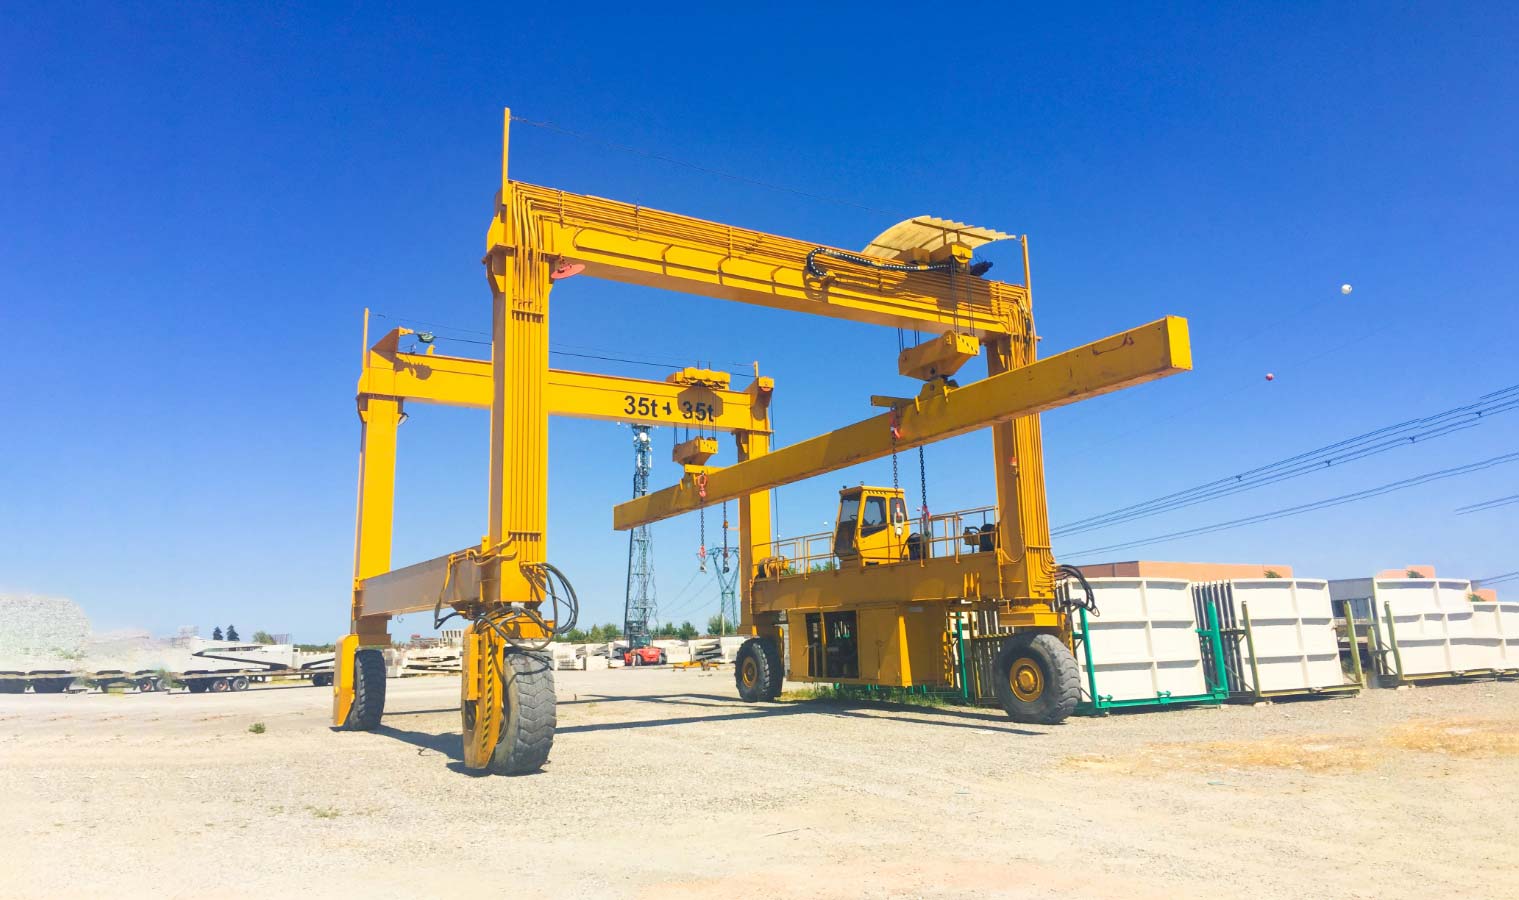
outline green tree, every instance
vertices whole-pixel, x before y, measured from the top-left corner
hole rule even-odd
[[[226,632],[226,639],[230,641],[236,641],[240,640],[239,636],[234,625],[229,625]]]
[[[275,644],[276,642],[273,636],[266,631],[262,630],[256,630],[252,639],[255,643],[262,644]]]
[[[219,625],[213,628],[212,639],[215,640],[223,640],[223,633]]]
[[[734,630],[736,623],[718,614],[709,618],[707,625],[707,633],[711,635],[721,635],[726,634]]]
[[[689,640],[698,636],[698,631],[694,625],[688,621],[684,621],[677,632],[678,637],[683,640]]]

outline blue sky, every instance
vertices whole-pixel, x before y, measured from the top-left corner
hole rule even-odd
[[[1047,353],[1172,313],[1191,317],[1196,371],[1045,416],[1051,519],[1058,524],[1220,477],[1519,382],[1515,353],[1519,118],[1519,21],[1510,7],[1371,4],[1096,5],[1077,11],[986,12],[915,26],[922,9],[785,7],[662,15],[581,4],[573,13],[462,6],[405,14],[367,5],[15,5],[0,26],[0,324],[11,343],[0,364],[0,588],[72,597],[104,628],[226,624],[329,641],[346,627],[358,429],[353,407],[363,309],[476,330],[488,327],[489,298],[478,262],[498,168],[501,107],[614,142],[859,206],[809,199],[524,126],[513,131],[513,177],[853,248],[899,219],[927,213],[1031,234],[1036,312]],[[790,442],[869,415],[869,394],[902,392],[894,332],[575,278],[554,291],[553,342],[648,359],[759,361],[775,379],[779,441]],[[1303,575],[1344,578],[1417,561],[1469,578],[1513,570],[1517,506],[1460,516],[1455,507],[1519,491],[1519,463],[1319,513],[1120,552],[1117,557],[1290,563]],[[629,431],[608,423],[554,422],[550,558],[574,578],[591,620],[620,620],[627,536],[610,531],[610,507],[630,489]],[[413,562],[476,542],[485,524],[486,416],[419,406],[402,430],[395,562]],[[1193,508],[1057,542],[1063,554],[1306,502],[1519,449],[1519,412],[1455,435]],[[697,522],[693,516],[655,526],[660,600],[677,620],[715,612],[716,585],[696,572]],[[974,434],[928,449],[929,500],[936,512],[990,502],[990,440]],[[781,491],[782,531],[821,531],[840,483],[890,480],[885,460]],[[656,369],[559,358],[555,364],[648,377]],[[1019,275],[1012,246],[990,251],[1004,278]],[[474,356],[486,348],[445,340],[439,350]],[[678,475],[661,451],[655,485]],[[415,615],[393,633],[426,630]]]

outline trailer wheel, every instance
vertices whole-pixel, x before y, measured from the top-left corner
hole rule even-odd
[[[495,774],[508,775],[526,774],[539,770],[547,760],[552,747],[557,721],[555,682],[551,659],[546,654],[508,649],[503,653],[503,717],[500,736],[491,760],[490,770]]]
[[[333,683],[333,675],[329,672],[320,672],[312,675],[311,680],[312,687],[331,687]]]
[[[778,697],[781,691],[783,675],[780,653],[774,640],[767,638],[750,638],[741,645],[736,658],[735,680],[740,697],[747,702],[770,701]]]
[[[383,714],[386,695],[386,668],[382,650],[371,648],[356,651],[354,661],[354,699],[343,727],[347,730],[372,731],[379,727]]]
[[[227,692],[231,686],[229,680],[225,678],[216,678],[210,682],[210,690],[213,692]]]
[[[1079,700],[1079,674],[1075,658],[1061,641],[1052,634],[1016,634],[1004,642],[995,659],[994,688],[1000,704],[1013,722],[1050,725],[1061,723],[1073,713]]]
[[[234,691],[243,691],[247,689],[249,685],[249,678],[246,676],[234,676],[230,682],[230,688]]]
[[[204,693],[208,688],[208,684],[202,679],[195,678],[185,680],[185,685],[191,693]]]

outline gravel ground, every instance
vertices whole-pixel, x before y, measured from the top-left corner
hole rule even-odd
[[[457,681],[441,677],[394,681],[380,733],[336,733],[327,728],[328,690],[276,685],[239,694],[0,696],[0,843],[6,859],[0,897],[435,897],[499,895],[566,897],[901,896],[1198,898],[1241,895],[1300,898],[1519,897],[1514,824],[1519,805],[1519,683],[1479,683],[1374,691],[1355,698],[1077,719],[1058,727],[1017,726],[990,711],[808,703],[746,704],[735,699],[730,674],[643,669],[560,673],[560,732],[546,772],[523,778],[476,777],[459,766]]]

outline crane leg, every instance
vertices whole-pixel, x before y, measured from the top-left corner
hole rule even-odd
[[[539,770],[546,761],[552,746],[556,724],[556,700],[552,665],[546,654],[526,651],[508,645],[489,624],[473,622],[464,634],[461,693],[461,718],[465,767],[505,775],[525,774]]]

